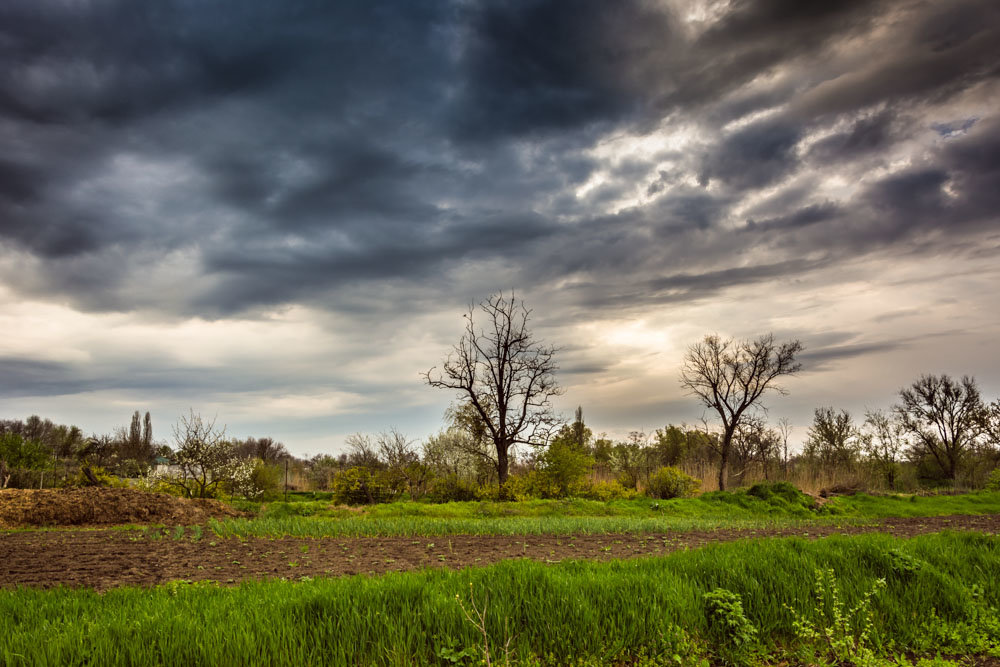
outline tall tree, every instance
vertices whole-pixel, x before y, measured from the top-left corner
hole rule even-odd
[[[910,386],[899,391],[901,402],[894,409],[906,432],[912,436],[916,453],[931,456],[947,479],[954,480],[964,455],[986,429],[987,411],[974,378],[967,376],[958,381],[946,375],[923,375]]]
[[[475,307],[471,306],[464,316],[466,321],[465,332],[439,370],[432,368],[423,375],[429,386],[453,390],[470,405],[485,427],[496,453],[496,465],[499,484],[503,485],[508,478],[510,449],[517,444],[544,445],[556,423],[550,400],[562,392],[555,380],[556,365],[554,359],[556,348],[537,342],[528,327],[531,311],[512,294],[508,297],[498,292]],[[477,325],[476,317],[482,318],[483,325]]]
[[[151,415],[149,411],[146,411],[144,418],[142,436],[142,443],[145,448],[150,449],[152,448],[152,430]]]
[[[813,422],[808,431],[803,454],[825,466],[850,465],[855,461],[859,448],[858,430],[850,413],[845,410],[836,411],[831,407],[815,408]]]
[[[804,349],[800,341],[794,340],[779,344],[775,342],[772,333],[752,340],[723,339],[716,335],[705,336],[704,340],[688,348],[681,374],[681,385],[700,400],[704,406],[717,412],[722,423],[722,437],[719,443],[720,460],[718,478],[719,490],[725,490],[727,469],[732,448],[733,435],[747,411],[758,405],[764,393],[769,390],[785,393],[784,389],[775,383],[780,377],[794,374],[802,368],[794,359]]]
[[[902,423],[888,414],[880,410],[868,410],[860,438],[862,448],[869,461],[883,476],[890,489],[895,489],[898,463],[899,458],[907,443],[905,430]]]

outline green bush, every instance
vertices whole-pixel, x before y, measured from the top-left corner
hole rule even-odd
[[[637,491],[631,488],[627,488],[617,481],[609,481],[589,482],[583,484],[580,491],[580,497],[592,500],[604,501],[619,500],[628,500],[633,499],[639,495]]]
[[[561,498],[578,495],[583,485],[584,479],[594,465],[594,459],[581,449],[570,443],[555,441],[542,454],[539,459],[540,469],[529,476],[538,488],[538,493],[529,494],[543,498]]]
[[[232,495],[241,495],[250,500],[274,500],[280,497],[283,489],[283,472],[282,467],[276,464],[267,464],[260,459],[254,459],[253,467],[249,477],[240,489],[231,488]]]
[[[90,466],[89,468],[92,474],[97,481],[96,486],[84,472],[84,468],[88,466],[82,466],[76,475],[68,477],[64,482],[64,486],[71,487],[101,486],[106,487],[116,487],[120,488],[129,486],[127,482],[107,472],[104,468],[97,466]]]
[[[664,466],[651,476],[647,488],[647,494],[653,498],[664,499],[681,498],[693,496],[700,487],[702,481],[688,475],[677,468],[672,466]]]
[[[512,476],[501,486],[491,483],[481,484],[476,493],[477,500],[504,501],[521,501],[529,499],[529,495],[528,490],[531,484],[527,477],[520,477]]]
[[[351,505],[372,504],[388,502],[398,495],[398,490],[393,488],[381,473],[362,466],[355,466],[341,471],[334,476],[332,486],[333,497],[336,502]]]
[[[741,596],[724,588],[717,588],[703,594],[708,619],[709,633],[716,648],[717,655],[725,664],[744,665],[754,662],[752,658],[759,650],[757,639],[758,630],[745,614]]]
[[[991,471],[987,479],[986,485],[986,489],[990,491],[1000,491],[1000,467]]]
[[[51,462],[50,454],[43,444],[37,441],[25,439],[20,435],[15,433],[6,433],[0,436],[0,489],[9,485],[16,486],[28,484],[28,480],[24,478],[23,471],[46,470]]]
[[[430,483],[426,496],[427,500],[436,503],[442,503],[454,501],[472,501],[477,499],[477,488],[474,483],[465,481],[455,474],[450,474],[434,478]]]

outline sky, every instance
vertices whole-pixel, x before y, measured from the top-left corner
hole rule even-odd
[[[569,419],[578,404],[592,429],[613,436],[701,419],[704,410],[679,385],[684,351],[707,334],[801,340],[803,371],[766,399],[771,421],[788,417],[801,441],[817,406],[835,406],[855,413],[892,404],[899,390],[923,373],[972,374],[989,399],[1000,396],[1000,7],[995,1],[606,0],[414,0],[349,2],[234,0],[6,0],[0,4],[0,390],[0,418],[40,415],[99,434],[128,423],[132,410],[152,411],[155,438],[170,442],[170,425],[189,410],[216,417],[232,436],[272,436],[298,455],[341,452],[347,434],[397,428],[418,441],[439,430],[452,394],[425,385],[420,374],[441,362],[463,331],[462,313],[497,290],[512,290],[530,306],[535,336],[559,348],[560,412]]]

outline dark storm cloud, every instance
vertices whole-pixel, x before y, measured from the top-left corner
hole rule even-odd
[[[727,186],[740,190],[766,186],[793,170],[798,164],[791,154],[802,135],[800,129],[788,125],[787,120],[765,121],[740,130],[723,140],[706,158],[699,179],[703,185],[714,179],[718,179]]]
[[[85,387],[86,383],[71,377],[70,368],[65,364],[39,360],[8,357],[0,357],[0,375],[3,379],[0,383],[0,396],[35,396],[58,395],[78,392]]]
[[[805,114],[814,114],[847,112],[881,103],[896,104],[924,99],[938,101],[987,79],[993,79],[1000,75],[999,47],[997,41],[1000,36],[1000,7],[996,3],[974,1],[929,4],[924,12],[894,39],[890,48],[880,49],[872,48],[871,58],[857,69],[827,80],[806,94],[794,104]]]
[[[807,345],[805,351],[797,357],[806,371],[815,371],[827,369],[832,363],[847,360],[858,357],[887,352],[902,347],[904,343],[897,341],[882,341],[880,342],[849,344],[824,347],[812,349]]]
[[[808,158],[818,164],[824,164],[861,157],[883,149],[893,142],[893,128],[897,121],[895,114],[883,109],[880,113],[858,119],[845,131],[834,134],[816,143],[809,151]]]
[[[838,206],[830,201],[823,203],[810,205],[783,216],[761,220],[755,220],[751,219],[747,221],[747,229],[755,231],[779,230],[799,228],[829,221],[837,216],[840,210]]]
[[[460,139],[490,140],[509,135],[520,135],[549,130],[564,131],[599,121],[618,121],[637,112],[649,94],[634,77],[650,76],[665,51],[673,51],[681,36],[670,13],[651,4],[633,0],[611,3],[595,0],[575,1],[571,9],[557,0],[503,0],[480,3],[470,12],[462,62],[463,79],[459,91],[459,104],[452,119],[454,131]]]
[[[394,299],[386,286],[419,285],[431,293],[453,293],[455,274],[462,273],[462,293],[494,290],[503,281],[544,288],[574,279],[564,290],[579,302],[612,309],[705,298],[728,287],[801,274],[870,252],[927,253],[927,237],[940,230],[937,251],[971,245],[996,222],[998,124],[990,114],[940,111],[964,93],[987,99],[1000,62],[997,8],[988,1],[915,5],[898,2],[736,2],[710,23],[688,22],[684,3],[621,2],[532,0],[462,3],[167,2],[150,5],[110,0],[91,3],[7,2],[0,12],[0,146],[0,245],[17,257],[0,276],[14,290],[95,310],[149,309],[165,314],[217,316],[307,300],[334,310],[367,298]],[[683,127],[695,138],[685,148],[611,158],[596,156],[607,138]],[[908,164],[886,172],[887,156],[928,134],[937,137]],[[857,185],[847,201],[812,192],[829,175]],[[578,196],[577,190],[597,176],[600,181]]]

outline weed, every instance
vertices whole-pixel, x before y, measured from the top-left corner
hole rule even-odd
[[[872,598],[887,585],[884,578],[877,579],[857,604],[846,612],[832,568],[815,570],[814,598],[815,602],[814,615],[819,618],[819,622],[808,619],[786,605],[793,617],[792,624],[796,638],[802,642],[803,649],[811,659],[831,657],[840,662],[850,662],[860,667],[877,664],[876,654],[868,642],[873,628]]]
[[[751,663],[759,650],[757,643],[757,630],[744,613],[741,595],[722,588],[717,588],[704,594],[703,599],[706,604],[710,632],[717,644],[719,656],[728,664],[743,665]]]

